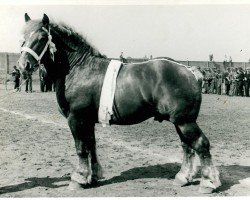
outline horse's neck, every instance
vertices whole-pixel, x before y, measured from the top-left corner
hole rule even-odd
[[[77,41],[72,42],[66,35],[64,39],[63,36],[66,33],[62,33],[60,29],[54,28],[52,28],[52,38],[54,38],[54,42],[57,49],[56,55],[59,50],[58,63],[61,59],[63,61],[60,61],[65,63],[62,63],[68,65],[69,69],[72,69],[74,66],[79,65],[83,65],[84,63],[89,57],[94,56],[93,49],[90,45],[86,43],[86,45],[83,41],[79,41],[79,43],[75,42]]]
[[[82,65],[82,66],[87,64],[94,56],[93,56],[87,51],[86,51],[82,53],[80,53],[76,51],[77,52],[67,52],[67,56],[69,65],[69,70],[70,70],[74,67],[78,65]]]

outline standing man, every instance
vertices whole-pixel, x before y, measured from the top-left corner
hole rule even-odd
[[[232,68],[230,74],[229,73],[230,85],[230,90],[229,95],[232,96],[236,96],[236,90],[237,92],[236,87],[236,78],[237,74],[236,73],[236,69],[234,68]]]
[[[41,64],[39,70],[40,85],[40,88],[41,92],[45,92],[47,88],[47,84],[46,86],[47,80],[47,72],[43,64]]]
[[[209,93],[209,90],[211,82],[211,75],[209,69],[210,68],[206,68],[205,70],[204,79],[204,93],[207,94]]]
[[[218,70],[216,75],[217,83],[216,82],[217,86],[216,84],[216,90],[217,94],[221,95],[222,93],[222,83],[223,85],[222,80],[222,72],[221,74],[220,70]]]
[[[224,79],[225,87],[225,91],[226,95],[229,95],[230,87],[231,81],[230,83],[230,78],[231,68],[227,68],[227,72]]]
[[[122,62],[124,61],[123,52],[121,52],[120,59],[121,63]]]
[[[249,93],[250,81],[250,67],[247,67],[246,70],[244,78],[245,92],[246,97],[249,97]]]
[[[16,89],[16,91],[20,91],[20,87],[19,89],[20,85],[20,73],[19,68],[18,70],[16,66],[13,66],[14,69],[12,73],[11,74],[14,78],[14,89]]]
[[[31,94],[32,92],[32,72],[27,72],[26,77],[26,87],[25,91],[28,92],[28,90]]]
[[[243,83],[244,77],[243,70],[240,66],[237,71],[236,79],[237,85],[236,83],[237,96],[242,96],[243,98]]]
[[[212,68],[214,69],[211,69],[211,82],[210,86],[209,93],[213,94],[217,93],[216,90],[217,83],[216,72],[216,68]]]

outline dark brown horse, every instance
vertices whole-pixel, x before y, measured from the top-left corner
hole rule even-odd
[[[26,24],[24,28],[24,35],[25,41],[22,47],[22,52],[19,61],[19,66],[22,72],[36,70],[40,63],[44,64],[48,73],[54,80],[56,84],[56,94],[61,113],[66,117],[75,141],[76,152],[79,158],[79,166],[71,177],[70,189],[75,189],[97,181],[101,176],[101,168],[98,162],[96,152],[96,143],[94,129],[96,123],[98,123],[98,113],[101,90],[106,70],[110,60],[103,56],[86,41],[83,37],[67,26],[62,24],[50,23],[46,14],[41,21],[31,20],[29,16],[25,13],[25,18]],[[110,122],[112,124],[126,125],[139,123],[151,117],[159,121],[167,120],[174,124],[181,140],[184,153],[184,157],[181,169],[175,178],[174,184],[182,186],[190,182],[196,173],[194,162],[195,151],[200,158],[202,169],[202,177],[200,185],[200,192],[211,192],[220,185],[219,174],[213,163],[209,149],[210,145],[208,140],[199,127],[196,122],[200,108],[201,102],[201,73],[195,68],[190,69],[186,66],[167,59],[157,59],[135,64],[131,63],[123,65],[117,77],[117,84],[115,93],[114,114]]]

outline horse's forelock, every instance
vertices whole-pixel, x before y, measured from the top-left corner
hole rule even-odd
[[[43,25],[41,21],[36,20],[32,20],[32,21],[27,22],[23,28],[22,31],[23,34],[26,35],[32,32],[32,31],[36,31],[40,29],[41,29],[41,28]]]

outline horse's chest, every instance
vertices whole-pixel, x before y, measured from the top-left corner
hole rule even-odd
[[[93,87],[94,81],[83,76],[76,76],[78,75],[75,76],[70,78],[69,76],[67,80],[66,79],[65,88],[65,96],[67,101],[68,101],[72,110],[77,109],[89,107],[91,104],[91,102],[93,94]]]

